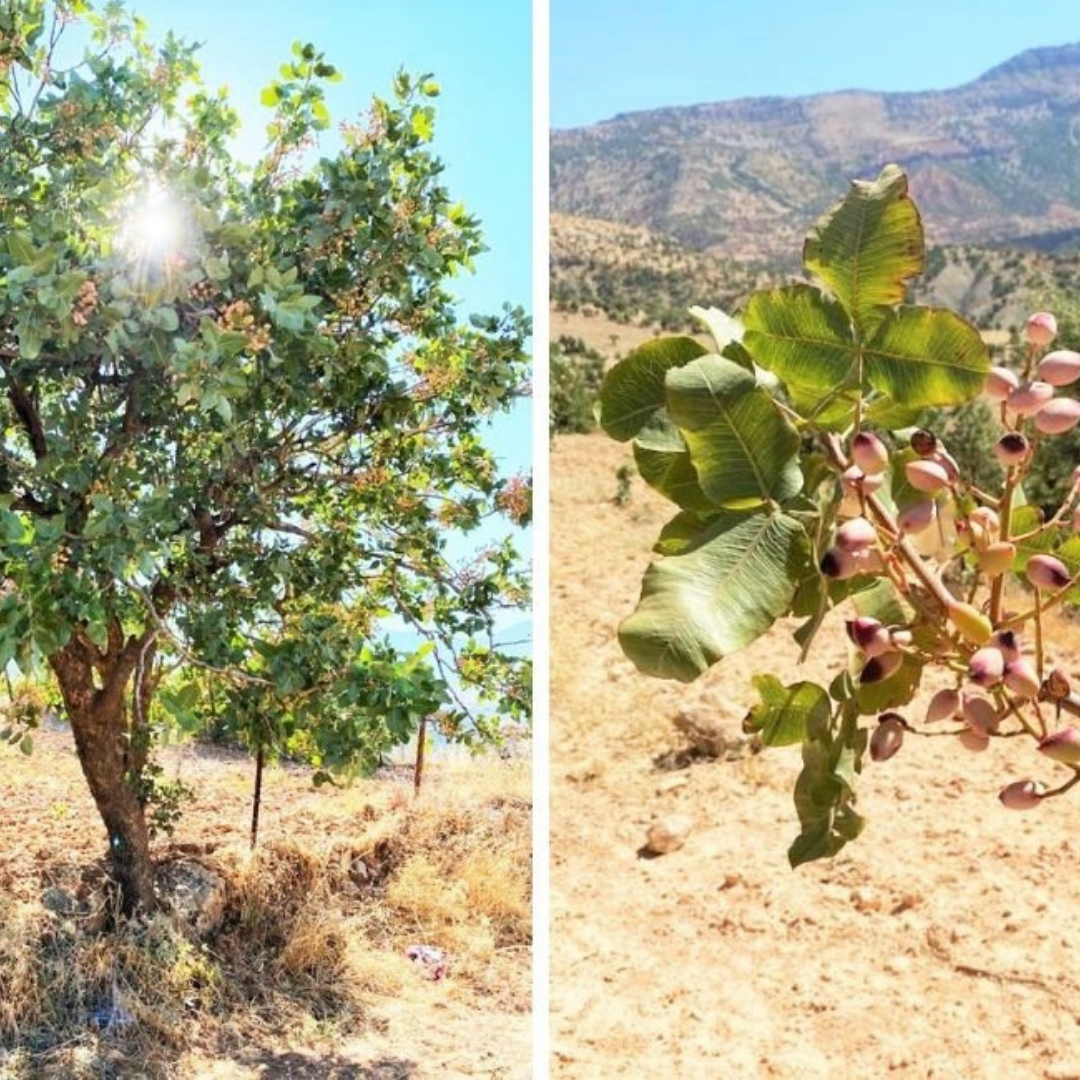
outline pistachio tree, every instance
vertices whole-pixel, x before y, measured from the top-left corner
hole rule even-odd
[[[645,674],[688,682],[763,635],[783,616],[793,616],[804,658],[824,620],[844,610],[850,647],[847,665],[828,686],[761,673],[753,679],[760,698],[743,723],[767,745],[802,745],[803,766],[793,792],[800,830],[788,853],[792,865],[833,855],[863,830],[855,786],[866,759],[888,761],[910,735],[946,735],[965,751],[983,751],[994,738],[1021,736],[1012,746],[1038,749],[1045,765],[1065,771],[1057,780],[1014,779],[999,792],[1007,808],[1030,809],[1080,783],[1080,733],[1066,721],[1080,706],[1064,672],[1050,667],[1042,635],[1042,614],[1056,604],[1080,601],[1080,474],[1050,515],[1026,504],[1022,487],[1042,447],[1080,422],[1080,402],[1058,390],[1080,379],[1080,352],[1051,347],[1057,331],[1053,314],[1039,311],[1028,320],[1021,363],[995,366],[977,329],[951,310],[905,304],[909,283],[925,269],[922,221],[899,166],[887,166],[875,180],[860,181],[810,229],[802,254],[808,280],[754,293],[735,319],[714,309],[695,309],[714,340],[712,349],[689,337],[653,340],[609,371],[601,391],[601,425],[612,438],[631,442],[640,475],[679,508],[658,537],[636,610],[618,628],[622,648]],[[967,475],[935,432],[917,425],[925,409],[940,417],[981,393],[991,402],[998,430],[999,489],[986,491]],[[915,717],[910,706],[929,671],[941,686],[923,716]]]
[[[478,222],[446,192],[431,144],[437,86],[429,77],[397,76],[392,95],[341,128],[337,152],[318,157],[317,139],[330,124],[322,85],[341,76],[314,46],[300,44],[262,96],[269,115],[265,154],[249,168],[229,155],[238,119],[226,96],[194,85],[195,49],[169,35],[159,47],[118,5],[28,0],[0,14],[0,550],[0,666],[46,664],[57,682],[86,778],[107,830],[109,854],[125,912],[155,906],[144,782],[162,707],[184,718],[196,707],[184,670],[215,680],[235,722],[273,732],[304,728],[320,758],[335,767],[366,763],[434,711],[451,735],[498,726],[482,705],[527,710],[527,664],[499,650],[493,630],[500,608],[523,605],[528,583],[509,539],[497,540],[458,565],[447,545],[494,515],[524,519],[524,480],[501,477],[485,440],[485,422],[525,392],[527,320],[519,309],[462,321],[448,284],[483,249]]]

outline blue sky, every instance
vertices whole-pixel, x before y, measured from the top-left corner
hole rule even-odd
[[[905,0],[901,3],[810,0],[652,0],[638,4],[608,0],[551,0],[551,123],[556,129],[594,123],[620,112],[763,95],[797,95],[854,88],[894,91],[946,88],[966,82],[1026,48],[1080,41],[1080,7],[1072,0],[1041,0],[1037,3],[1018,3],[1014,0]]]
[[[150,39],[159,42],[170,29],[186,40],[204,42],[199,57],[203,80],[212,89],[225,84],[245,123],[238,146],[241,157],[257,156],[270,112],[259,105],[259,91],[277,76],[294,40],[311,41],[344,74],[343,82],[326,88],[332,123],[359,118],[374,94],[389,96],[394,73],[401,67],[414,74],[433,73],[442,90],[437,105],[435,148],[447,165],[445,179],[452,198],[462,201],[482,222],[489,251],[478,260],[476,276],[456,279],[450,286],[462,299],[461,312],[498,312],[506,300],[531,310],[531,6],[529,0],[503,0],[495,5],[481,0],[311,0],[302,4],[291,0],[128,0],[126,6],[148,21]],[[509,472],[529,468],[532,459],[528,403],[495,424],[489,441]],[[333,132],[325,133],[324,151],[333,151]]]

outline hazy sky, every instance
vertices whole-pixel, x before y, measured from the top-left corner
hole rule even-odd
[[[650,0],[637,4],[611,0],[551,0],[551,124],[558,128],[594,123],[620,112],[763,95],[795,95],[854,88],[893,91],[947,88],[966,82],[1026,48],[1080,41],[1080,6],[1073,0],[1039,0],[1035,3],[1012,0],[905,0],[901,2],[838,0]]]

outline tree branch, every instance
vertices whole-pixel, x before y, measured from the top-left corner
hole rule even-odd
[[[0,362],[9,387],[8,395],[13,407],[29,438],[35,457],[40,460],[48,454],[48,446],[42,422],[33,401],[26,391],[15,377],[6,358],[0,358]]]

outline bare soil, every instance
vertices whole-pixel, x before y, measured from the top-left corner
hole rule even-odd
[[[842,628],[834,618],[802,670],[786,624],[688,686],[645,678],[622,656],[615,637],[617,622],[634,608],[652,542],[672,510],[636,479],[628,506],[614,505],[615,469],[630,453],[600,436],[559,436],[552,452],[552,1073],[553,1077],[805,1078],[1080,1078],[1080,975],[1071,941],[1080,913],[1080,807],[1074,793],[1025,814],[1004,810],[995,795],[1007,780],[1031,776],[1058,783],[1063,777],[1024,740],[998,740],[983,754],[968,753],[949,738],[908,738],[895,759],[864,768],[859,808],[869,819],[867,830],[834,860],[789,870],[785,851],[798,830],[790,793],[800,766],[798,748],[774,749],[728,761],[692,757],[671,719],[686,706],[713,710],[737,725],[755,698],[749,679],[758,672],[826,681],[846,663]],[[673,815],[688,815],[693,827],[683,848],[657,858],[643,857],[648,825]],[[1060,619],[1050,635],[1050,658],[1080,677],[1076,630]]]
[[[142,1077],[211,1080],[477,1077],[522,1080],[531,1075],[531,952],[528,942],[527,897],[530,805],[528,761],[430,759],[420,799],[414,799],[409,769],[340,789],[312,787],[309,770],[284,766],[267,771],[259,847],[265,868],[247,852],[253,763],[242,754],[190,745],[161,754],[167,778],[178,777],[197,790],[173,837],[154,841],[158,859],[187,852],[221,870],[248,897],[241,917],[251,919],[251,963],[266,964],[265,972],[244,971],[255,989],[250,1010],[236,1006],[237,993],[213,980],[230,978],[244,952],[243,927],[230,931],[234,958],[226,965],[219,940],[195,941],[170,964],[148,953],[141,959],[125,943],[142,939],[91,932],[80,917],[65,919],[42,906],[51,889],[72,893],[104,854],[104,832],[78,767],[69,731],[39,731],[33,756],[0,746],[0,914],[0,947],[19,964],[69,949],[71,965],[85,965],[83,983],[91,989],[99,983],[101,965],[120,967],[120,1002],[138,1023],[115,1031],[96,1028],[89,1014],[103,1003],[91,994],[82,1004],[87,1015],[57,1015],[59,1007],[47,1000],[39,1023],[22,1001],[0,1001],[0,1078]],[[256,900],[276,859],[280,881],[302,892],[306,873],[313,892],[277,954],[265,947],[273,925],[274,894],[261,914]],[[374,887],[354,888],[347,873],[354,853],[371,849],[376,837],[384,841],[396,870]],[[450,956],[449,976],[430,982],[404,954],[411,942],[434,944]],[[139,999],[141,963],[185,988],[185,1001]],[[504,866],[498,882],[482,880],[492,837],[498,834],[519,864],[520,880]],[[474,876],[460,882],[440,875],[441,857],[453,849]],[[32,972],[0,971],[0,987],[33,987]],[[153,922],[144,937],[170,948],[179,936],[154,932]],[[197,964],[206,964],[206,978],[190,977]],[[292,859],[293,881],[279,871]]]

